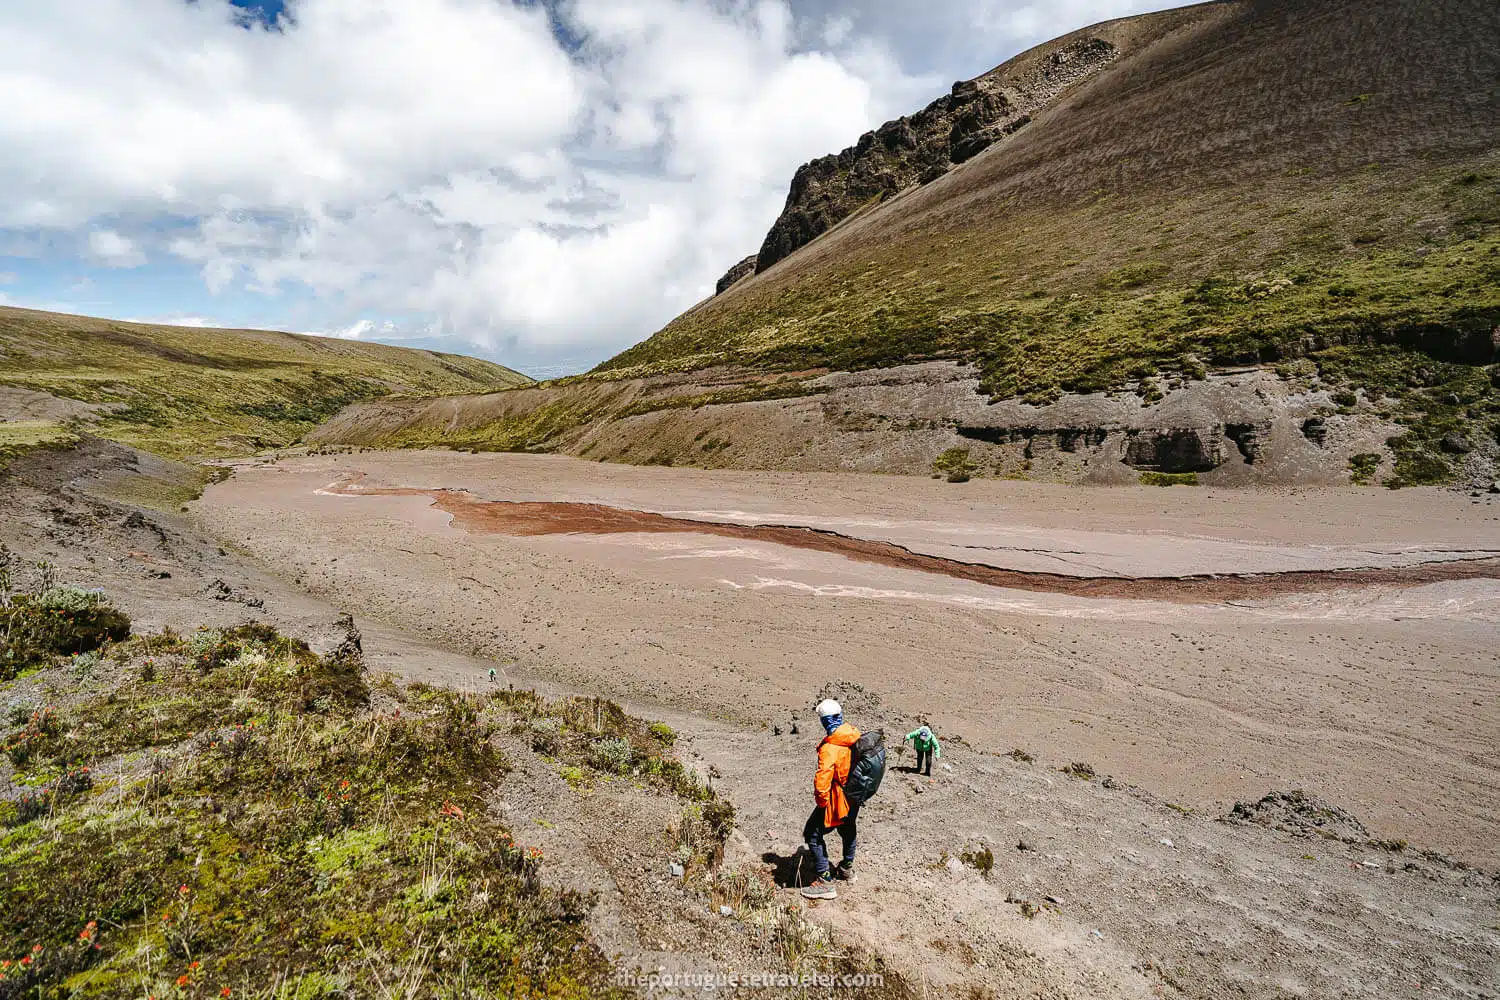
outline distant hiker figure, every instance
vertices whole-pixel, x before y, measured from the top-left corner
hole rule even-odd
[[[843,719],[842,709],[838,702],[827,698],[816,707],[826,735],[817,748],[818,764],[814,779],[815,806],[804,828],[804,838],[817,867],[817,879],[801,890],[803,896],[812,899],[833,899],[838,896],[833,880],[855,881],[854,867],[857,843],[857,819],[860,808],[878,789],[885,767],[883,736],[879,730],[865,735]],[[825,836],[836,829],[839,833],[843,849],[842,861],[835,867],[830,867]]]
[[[494,667],[488,669],[488,678],[491,683],[495,683],[497,679],[497,671]]]
[[[916,752],[916,765],[913,772],[930,776],[933,761],[941,756],[940,743],[930,728],[924,725],[906,735],[903,742],[911,742]]]

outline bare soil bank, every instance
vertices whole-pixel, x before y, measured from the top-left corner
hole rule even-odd
[[[1433,847],[1485,865],[1500,860],[1492,834],[1500,817],[1500,587],[1491,579],[1361,586],[1213,604],[1095,598],[1008,589],[757,539],[701,531],[518,535],[467,531],[427,496],[341,497],[324,489],[363,472],[377,489],[467,489],[475,498],[598,504],[723,523],[801,524],[949,558],[984,559],[1000,569],[1100,575],[1243,573],[1409,566],[1500,549],[1498,508],[1435,492],[1074,490],[1001,483],[946,484],[893,477],[643,469],[536,456],[403,452],[305,458],[240,469],[194,508],[208,528],[323,599],[462,651],[498,658],[506,671],[665,708],[783,728],[834,678],[856,681],[892,720],[930,719],[940,732],[993,752],[1021,746],[1054,759],[1082,760],[1188,807],[1217,811],[1275,789],[1306,788],[1362,817],[1375,834]]]

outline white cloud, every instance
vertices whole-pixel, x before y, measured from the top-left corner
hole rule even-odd
[[[174,258],[197,267],[210,291],[279,295],[303,287],[318,297],[318,322],[334,335],[383,339],[437,337],[511,349],[531,357],[601,357],[644,336],[707,292],[725,267],[759,245],[797,164],[852,142],[863,130],[934,97],[952,77],[905,72],[892,53],[903,42],[880,27],[901,22],[909,0],[860,5],[828,0],[563,0],[554,8],[577,47],[559,45],[543,7],[492,0],[299,0],[283,31],[243,30],[225,0],[59,0],[0,6],[0,91],[7,94],[0,121],[0,244],[32,249],[81,239],[88,260],[117,268]],[[985,15],[1011,32],[1040,8],[989,0]],[[1126,8],[1130,0],[1065,0],[1071,11]],[[932,23],[962,23],[964,17],[922,3]]]
[[[146,263],[146,257],[132,240],[113,230],[101,229],[90,232],[88,239],[88,255],[96,263],[113,268],[136,268]]]

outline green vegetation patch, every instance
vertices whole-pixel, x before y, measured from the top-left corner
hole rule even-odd
[[[379,345],[270,332],[149,326],[15,309],[0,309],[0,383],[100,405],[90,430],[107,438],[173,459],[237,456],[294,443],[307,431],[351,403],[400,392],[429,394],[484,391],[527,384],[531,380],[504,367],[473,358]]]
[[[1439,485],[1452,481],[1465,456],[1500,429],[1500,366],[1484,367],[1452,360],[1443,360],[1421,350],[1392,345],[1336,347],[1310,356],[1324,382],[1363,392],[1370,403],[1405,429],[1387,442],[1394,460],[1394,471],[1384,484],[1391,487]],[[1351,458],[1351,476],[1356,483],[1370,482],[1379,466],[1378,456],[1362,455]]]
[[[1381,456],[1375,453],[1362,453],[1351,456],[1349,463],[1350,480],[1353,485],[1363,486],[1368,485],[1372,482],[1380,464]]]
[[[946,450],[935,459],[932,466],[935,476],[944,476],[950,483],[961,483],[969,481],[978,468],[977,464],[971,459],[969,448],[954,447]]]
[[[110,642],[118,642],[130,636],[131,620],[106,600],[102,594],[69,586],[53,587],[40,593],[11,596],[10,592],[11,558],[9,551],[0,551],[0,682],[11,680],[23,671],[53,664],[63,657],[90,653]]]
[[[398,982],[407,997],[611,997],[610,965],[588,936],[588,898],[542,884],[540,848],[526,846],[495,818],[489,802],[510,769],[501,738],[516,735],[545,755],[581,790],[600,782],[627,781],[680,796],[685,809],[669,840],[689,873],[717,866],[735,813],[669,752],[676,735],[666,725],[648,725],[601,698],[545,699],[527,690],[475,695],[366,679],[356,643],[316,656],[304,642],[255,625],[126,638],[117,628],[74,663],[71,701],[12,710],[5,741],[10,783],[25,791],[0,805],[0,957],[0,997],[360,996],[373,984]],[[56,588],[10,602],[13,613],[62,610],[72,617],[57,635],[73,636],[83,615],[104,613],[108,600],[93,592]],[[90,641],[52,643],[61,655]]]
[[[508,763],[493,739],[508,711],[505,701],[427,689],[383,688],[378,712],[354,654],[320,657],[266,626],[182,635],[169,632],[130,640],[109,654],[120,683],[68,707],[39,709],[9,737],[30,742],[13,778],[37,790],[0,806],[0,853],[7,874],[0,886],[0,954],[11,959],[0,971],[0,996],[257,996],[279,983],[296,996],[352,996],[377,983],[401,983],[404,996],[564,997],[608,995],[608,963],[588,938],[586,898],[542,885],[539,849],[526,847],[491,816],[485,798],[503,778]]]
[[[21,421],[17,422],[0,422],[0,467],[8,460],[38,448],[49,447],[69,447],[78,441],[77,435],[69,428],[55,422],[43,421]]]
[[[1140,474],[1139,479],[1140,485],[1160,487],[1185,486],[1199,486],[1198,474],[1193,472],[1181,473],[1172,473],[1152,472],[1148,471]]]

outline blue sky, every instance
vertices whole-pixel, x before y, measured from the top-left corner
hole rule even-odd
[[[0,4],[0,90],[11,95],[0,115],[0,303],[129,319],[287,329],[441,347],[486,356],[543,376],[584,369],[648,335],[706,294],[723,270],[756,247],[780,208],[795,168],[1037,42],[1099,19],[1167,5],[1133,0],[987,0],[936,5],[927,0],[422,0],[65,0],[54,4]]]

